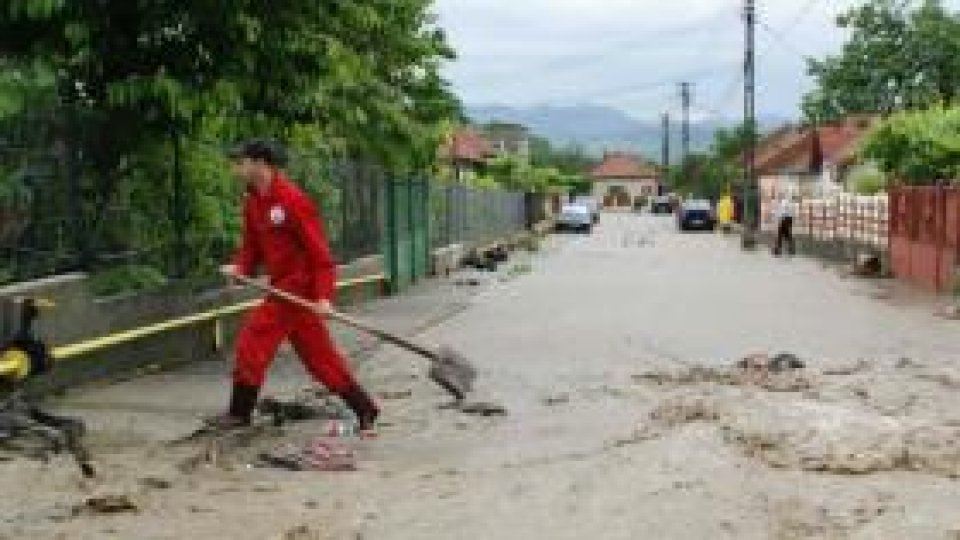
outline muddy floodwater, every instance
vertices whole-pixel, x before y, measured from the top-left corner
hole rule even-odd
[[[377,439],[321,438],[330,422],[320,417],[275,428],[267,423],[257,432],[212,450],[201,442],[170,443],[189,434],[201,416],[217,411],[226,398],[228,363],[210,362],[123,383],[71,392],[55,407],[87,420],[100,477],[84,480],[66,456],[43,462],[3,453],[0,463],[0,538],[7,539],[529,539],[960,539],[960,323],[935,316],[939,301],[886,281],[860,280],[817,261],[740,252],[736,239],[712,234],[678,234],[670,217],[606,215],[593,235],[554,236],[537,253],[516,255],[495,273],[469,271],[360,308],[359,314],[430,343],[445,343],[467,356],[479,369],[475,402],[503,407],[505,414],[468,414],[448,406],[447,394],[430,384],[420,359],[342,330],[339,340],[354,354],[362,380],[378,394],[385,410]],[[321,439],[348,453],[352,470],[288,470],[258,462],[259,455],[306,448]],[[309,394],[321,405],[325,398],[308,387],[302,370],[287,351],[272,370],[268,393],[286,399]],[[779,353],[788,353],[795,362],[774,362]]]

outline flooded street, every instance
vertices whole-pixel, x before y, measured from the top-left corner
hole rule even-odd
[[[497,274],[478,275],[478,286],[456,286],[452,280],[363,308],[367,315],[398,329],[427,328],[418,337],[429,343],[445,342],[468,356],[480,370],[476,399],[505,405],[508,416],[478,417],[439,407],[447,398],[425,380],[423,363],[405,353],[381,347],[363,360],[361,374],[383,396],[384,413],[378,439],[358,442],[358,472],[292,472],[239,466],[183,472],[176,467],[185,452],[162,444],[190,431],[197,416],[214,411],[224,400],[228,365],[212,364],[69,395],[62,407],[90,420],[93,449],[105,474],[98,481],[82,482],[64,457],[45,465],[21,460],[0,463],[0,486],[23,486],[23,493],[0,502],[0,538],[447,539],[601,539],[776,538],[943,539],[960,537],[960,345],[956,322],[937,319],[929,299],[876,282],[855,280],[808,258],[774,259],[767,252],[742,253],[734,236],[677,233],[672,218],[607,214],[593,235],[553,237],[536,254],[517,256]],[[91,516],[72,507],[89,496],[107,493],[128,495],[138,512]],[[306,384],[299,366],[287,360],[270,374],[274,392],[283,393]],[[792,353],[805,368],[771,366],[764,355]],[[162,477],[169,485],[143,483],[146,477]],[[742,367],[736,363],[749,355],[758,355]]]

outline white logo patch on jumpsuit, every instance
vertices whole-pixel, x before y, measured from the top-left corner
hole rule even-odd
[[[270,221],[274,226],[278,226],[282,225],[285,221],[286,215],[284,209],[280,205],[276,205],[271,208],[269,213],[269,217]]]

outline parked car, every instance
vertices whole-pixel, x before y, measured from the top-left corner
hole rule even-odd
[[[558,231],[572,231],[590,233],[594,223],[591,210],[586,206],[578,204],[572,204],[562,207],[556,226]]]
[[[713,231],[716,226],[716,215],[712,205],[709,200],[695,199],[691,199],[681,203],[677,217],[678,222],[679,231],[702,230]]]
[[[668,195],[661,195],[653,198],[651,204],[651,213],[656,214],[673,214],[674,206],[672,198]]]
[[[600,203],[595,197],[581,196],[576,198],[575,197],[573,204],[587,207],[591,214],[592,223],[597,224],[600,218]]]

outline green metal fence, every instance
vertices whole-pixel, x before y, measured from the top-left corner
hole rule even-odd
[[[145,146],[142,153],[121,161],[105,159],[99,140],[101,123],[96,112],[44,109],[0,121],[0,284],[31,279],[74,270],[90,271],[97,275],[128,272],[116,279],[130,281],[133,288],[140,288],[136,281],[159,282],[171,280],[204,282],[216,278],[216,268],[230,256],[239,238],[242,188],[230,175],[224,154],[231,141],[191,140],[171,134],[168,139]],[[334,161],[319,152],[292,156],[290,174],[320,203],[333,249],[341,263],[380,252],[382,229],[382,187],[385,176],[378,168],[346,160]]]
[[[98,146],[103,124],[92,111],[46,110],[0,121],[0,285],[76,270],[111,276],[105,287],[140,289],[172,281],[206,283],[219,280],[215,269],[229,258],[240,236],[242,187],[230,174],[223,154],[231,141],[185,139],[171,132],[168,139],[147,145],[142,155],[133,156],[119,165]],[[292,154],[289,175],[319,202],[333,250],[341,264],[372,255],[382,255],[394,288],[402,289],[430,272],[431,250],[451,244],[475,245],[489,242],[524,229],[528,220],[524,194],[435,183],[423,177],[395,179],[378,166],[351,160],[333,160],[321,152],[301,152]]]
[[[492,189],[481,189],[458,185],[436,185],[431,188],[429,205],[431,225],[430,234],[431,246],[435,248],[453,244],[485,244],[525,229],[529,222],[528,207],[525,194]]]

